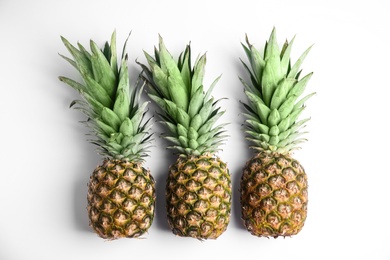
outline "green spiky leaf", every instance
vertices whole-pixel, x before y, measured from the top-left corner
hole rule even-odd
[[[215,80],[205,94],[203,82],[206,60],[206,54],[197,57],[194,67],[191,64],[191,50],[190,45],[187,45],[184,51],[180,54],[177,63],[168,51],[161,36],[160,36],[158,48],[154,49],[154,57],[146,53],[145,54],[148,65],[140,64],[144,72],[143,78],[146,82],[148,95],[161,109],[163,113],[159,113],[163,124],[167,127],[168,132],[162,136],[172,143],[168,148],[177,150],[179,153],[187,155],[199,155],[206,152],[213,153],[219,150],[218,148],[226,137],[219,134],[223,131],[214,132],[214,128],[220,130],[219,126],[215,126],[216,122],[223,113],[219,111],[217,104],[219,100],[215,101],[211,94],[220,77]]]
[[[297,145],[304,141],[300,128],[307,120],[297,121],[300,115],[305,108],[304,104],[314,93],[309,94],[300,99],[300,96],[305,92],[307,84],[313,74],[311,72],[299,80],[301,72],[301,66],[311,48],[310,46],[298,59],[291,67],[290,57],[295,36],[290,42],[286,40],[280,51],[276,38],[276,31],[274,27],[264,49],[264,56],[250,44],[246,35],[246,45],[242,44],[250,66],[241,60],[243,66],[249,77],[249,82],[242,77],[238,77],[244,87],[244,91],[248,99],[248,103],[242,103],[247,113],[242,113],[246,118],[246,124],[244,125],[246,129],[247,139],[254,144],[253,149],[266,150],[283,153],[288,153],[293,150],[297,149]]]
[[[79,83],[72,79],[63,76],[59,77],[60,80],[79,92],[84,100],[77,100],[73,102],[74,108],[82,111],[88,118],[84,124],[91,129],[91,135],[96,136],[90,142],[98,146],[98,149],[103,156],[126,160],[142,161],[147,154],[151,135],[147,133],[151,129],[150,119],[143,123],[144,116],[146,112],[146,103],[140,105],[140,91],[143,87],[137,88],[130,85],[127,65],[128,59],[125,52],[127,40],[124,45],[120,66],[118,66],[116,47],[116,32],[114,31],[109,42],[105,43],[102,50],[94,41],[90,40],[90,52],[79,43],[75,46],[71,44],[63,36],[61,39],[65,46],[72,56],[73,60],[62,55],[59,55],[77,69],[81,76],[84,82]]]

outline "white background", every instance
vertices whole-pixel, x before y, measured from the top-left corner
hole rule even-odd
[[[1,88],[0,117],[1,156],[0,185],[0,260],[47,259],[222,259],[298,259],[302,260],[337,259],[390,259],[389,186],[389,152],[390,142],[388,138],[390,34],[389,4],[387,0],[355,1],[328,0],[324,1],[207,1],[203,0],[185,1],[137,1],[69,0],[65,1],[43,0],[30,1],[2,0],[0,4],[0,84]],[[78,98],[77,93],[57,79],[59,75],[78,78],[76,71],[57,54],[68,54],[60,39],[61,34],[73,43],[80,42],[87,47],[91,38],[101,45],[108,39],[116,28],[119,49],[130,31],[132,31],[128,46],[130,71],[133,81],[140,70],[134,59],[144,62],[143,49],[150,53],[158,42],[158,34],[162,35],[168,48],[176,58],[190,41],[194,55],[207,52],[207,60],[205,85],[209,86],[218,75],[223,75],[214,92],[216,98],[227,97],[220,105],[227,111],[219,122],[229,122],[227,129],[230,136],[219,155],[229,166],[233,183],[233,202],[232,219],[226,232],[216,240],[200,241],[189,238],[175,237],[168,228],[165,213],[164,187],[168,166],[176,160],[171,151],[163,149],[165,144],[158,136],[162,129],[157,123],[153,128],[156,132],[155,145],[145,163],[157,181],[157,214],[148,234],[141,239],[124,239],[108,242],[96,236],[89,227],[86,209],[86,197],[89,175],[101,159],[94,146],[86,141],[87,131],[79,121],[86,119],[80,112],[68,108],[71,101]],[[310,45],[315,44],[302,67],[304,73],[315,72],[306,91],[318,93],[307,102],[306,116],[312,117],[307,126],[308,140],[295,155],[305,167],[309,178],[309,212],[305,227],[296,237],[269,239],[252,236],[244,228],[240,219],[238,188],[242,167],[252,154],[241,130],[242,118],[239,100],[246,100],[237,75],[245,75],[238,58],[246,58],[240,43],[244,41],[246,33],[254,45],[261,49],[275,25],[280,44],[296,35],[292,56],[294,60]]]

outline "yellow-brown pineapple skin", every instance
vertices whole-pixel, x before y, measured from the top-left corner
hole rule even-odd
[[[277,153],[260,152],[248,161],[243,170],[240,187],[240,197],[242,209],[242,218],[247,229],[253,235],[261,237],[274,237],[283,236],[283,237],[295,235],[303,228],[307,215],[308,193],[307,175],[299,162],[290,156]]]
[[[217,156],[207,155],[182,157],[179,157],[175,164],[170,167],[169,175],[167,180],[166,193],[166,197],[168,220],[170,226],[174,234],[179,236],[196,238],[201,239],[215,239],[221,235],[227,228],[230,221],[231,207],[231,181],[229,171],[225,163],[221,161]]]
[[[153,222],[155,209],[155,184],[150,172],[141,165],[141,163],[136,163],[114,159],[105,159],[103,163],[95,169],[90,178],[88,193],[87,197],[88,201],[88,212],[90,221],[90,225],[100,237],[111,240],[126,237],[138,237],[145,233]]]

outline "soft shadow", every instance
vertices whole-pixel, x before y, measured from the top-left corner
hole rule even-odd
[[[232,177],[232,221],[235,227],[238,228],[243,228],[243,226],[241,216],[240,194],[240,181],[242,173],[241,168],[236,167],[238,168],[237,169],[236,168]]]
[[[76,172],[74,176],[73,191],[73,213],[74,225],[78,230],[91,232],[92,230],[89,226],[89,219],[87,209],[87,201],[88,185],[90,176],[97,165],[101,163],[101,158],[96,153],[95,146],[86,141],[87,130],[81,122],[77,130],[80,134],[77,135],[77,139],[78,137],[80,142],[79,151],[80,157],[74,160],[73,159],[74,164],[73,168]]]
[[[240,198],[240,184],[242,173],[242,169],[244,166],[245,162],[243,162],[241,167],[236,167],[235,171],[234,169],[234,174],[232,174],[232,198],[233,196],[232,203],[232,221],[231,221],[235,228],[241,229],[245,229],[245,227],[242,220]]]
[[[170,230],[167,220],[166,206],[165,193],[166,173],[162,172],[161,172],[157,175],[156,182],[156,206],[155,219],[155,223],[154,223],[159,230],[168,231]]]
[[[100,157],[96,152],[96,147],[86,140],[88,137],[88,130],[83,123],[79,123],[75,132],[78,132],[77,137],[79,140],[79,152],[78,150],[79,157],[74,159],[73,162],[74,166],[71,168],[77,171],[74,176],[73,193],[73,214],[74,224],[77,229],[84,232],[85,231],[91,232],[92,230],[89,226],[89,219],[87,209],[87,201],[88,185],[90,176],[97,165],[100,164],[102,159]],[[76,111],[70,111],[75,116],[79,116],[78,120],[79,122],[82,115],[77,115]],[[82,120],[86,120],[83,117]]]
[[[156,208],[155,223],[156,227],[160,230],[167,231],[171,232],[168,222],[167,218],[166,203],[166,192],[165,194],[166,187],[166,183],[168,175],[169,170],[169,166],[174,163],[177,158],[173,153],[173,151],[165,149],[165,150],[161,149],[161,153],[165,153],[159,160],[159,166],[158,164],[159,171],[153,173],[155,177],[156,181]],[[164,141],[160,140],[160,144],[162,142],[164,146],[161,147],[166,147],[167,143]]]
[[[236,96],[233,97],[231,106],[235,108],[231,111],[238,111],[236,117],[233,117],[232,135],[234,133],[237,134],[231,137],[236,138],[236,146],[232,149],[235,151],[239,151],[239,156],[235,156],[231,159],[235,160],[234,167],[230,169],[231,173],[232,185],[232,212],[231,223],[233,227],[242,230],[247,230],[243,222],[242,217],[240,198],[240,186],[243,169],[246,163],[254,154],[253,150],[249,148],[250,144],[246,139],[245,129],[244,124],[246,117],[242,114],[246,112],[244,107],[241,102],[246,102],[247,99],[244,93],[244,88],[242,85],[241,89],[237,88],[236,92]],[[248,80],[247,73],[243,67],[242,63],[238,60],[234,63],[235,71],[238,71],[238,75],[245,80]],[[237,85],[242,83],[237,79]]]
[[[92,230],[89,226],[89,222],[87,210],[87,192],[88,178],[78,178],[75,183],[73,187],[74,187],[74,222],[77,229],[82,231],[86,231],[90,232]]]

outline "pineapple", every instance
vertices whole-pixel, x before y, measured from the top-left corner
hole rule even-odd
[[[161,109],[161,123],[166,126],[169,133],[163,135],[172,145],[167,146],[178,153],[178,160],[170,166],[166,187],[166,205],[168,222],[170,227],[175,235],[200,239],[216,239],[225,231],[230,221],[231,205],[231,181],[227,164],[218,157],[219,146],[226,140],[224,124],[213,126],[223,113],[217,105],[218,101],[211,97],[211,93],[219,78],[214,81],[206,93],[203,89],[203,80],[206,61],[206,55],[197,58],[193,68],[191,64],[191,50],[189,44],[181,54],[176,62],[166,48],[162,38],[159,37],[159,49],[155,48],[154,58],[145,51],[145,55],[149,66],[141,64],[144,72],[144,79],[148,87],[148,95]]]
[[[242,62],[250,77],[250,83],[240,78],[243,83],[248,102],[244,103],[246,120],[245,127],[248,140],[252,142],[256,153],[245,165],[240,184],[240,201],[243,221],[248,231],[253,235],[261,237],[295,236],[302,229],[307,215],[308,193],[307,176],[304,169],[300,163],[292,157],[292,152],[298,148],[299,144],[305,141],[302,137],[302,128],[309,119],[297,120],[305,107],[304,104],[314,93],[309,94],[300,99],[310,78],[312,73],[300,78],[301,71],[300,66],[308,53],[311,47],[306,50],[292,66],[290,62],[290,54],[294,38],[290,42],[286,42],[280,51],[277,42],[275,29],[274,28],[262,54],[246,40],[246,45],[242,44],[249,61],[250,66]]]
[[[116,33],[113,32],[110,43],[107,42],[102,50],[91,39],[90,44],[91,54],[80,44],[76,47],[62,36],[62,41],[74,59],[60,55],[77,69],[83,79],[84,85],[66,77],[59,77],[59,79],[79,92],[83,100],[77,100],[72,102],[71,106],[81,110],[88,118],[85,124],[96,138],[90,142],[97,145],[99,152],[104,158],[102,164],[95,169],[90,177],[89,187],[87,196],[88,204],[87,208],[91,227],[102,238],[111,240],[126,237],[138,237],[148,231],[153,221],[155,209],[155,184],[151,172],[143,167],[144,157],[147,156],[151,135],[149,131],[151,127],[150,120],[144,120],[148,102],[140,103],[141,88],[130,87],[128,68],[128,57],[125,53],[126,39],[120,65],[117,60],[116,41]]]

